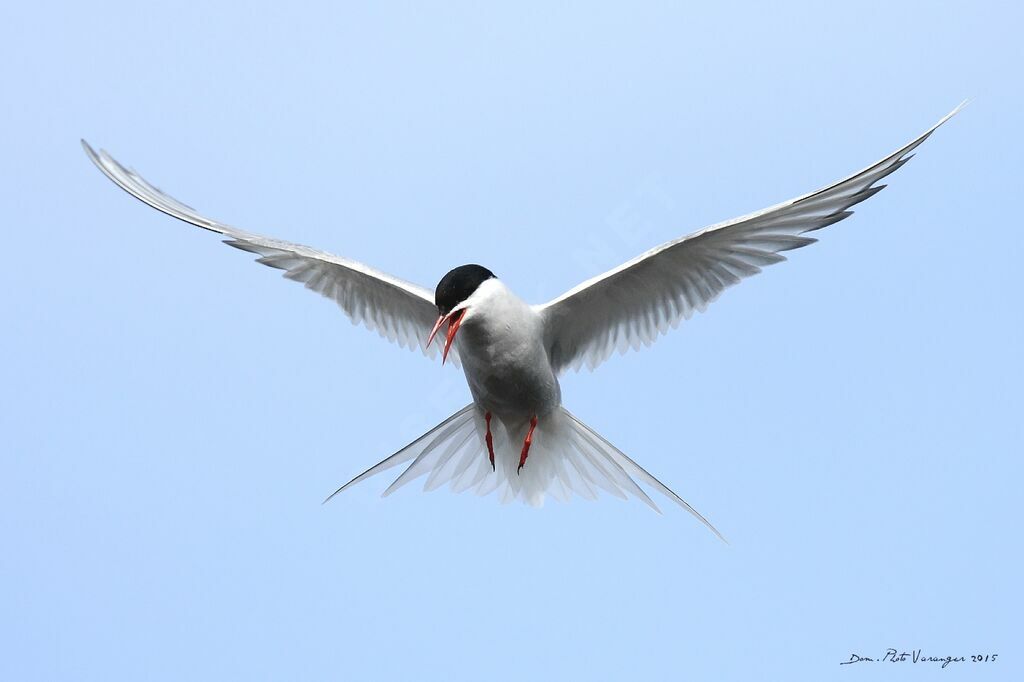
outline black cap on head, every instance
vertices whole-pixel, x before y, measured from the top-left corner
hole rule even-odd
[[[470,264],[458,267],[448,272],[440,281],[435,290],[435,303],[441,315],[446,315],[455,307],[473,294],[482,282],[495,277],[491,271],[479,265]]]

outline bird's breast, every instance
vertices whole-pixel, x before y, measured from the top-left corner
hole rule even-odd
[[[539,318],[524,304],[522,309],[494,311],[490,314],[468,317],[460,329],[456,342],[467,380],[475,401],[484,408],[505,417],[527,417],[547,414],[560,405],[560,389],[543,345],[542,329]]]

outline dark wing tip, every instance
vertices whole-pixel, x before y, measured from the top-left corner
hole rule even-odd
[[[85,153],[96,166],[102,168],[101,160],[99,155],[89,144],[84,138],[80,138],[80,143]]]

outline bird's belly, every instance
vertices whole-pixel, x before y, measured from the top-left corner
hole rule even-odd
[[[477,330],[464,329],[459,338],[459,355],[474,400],[484,409],[507,418],[546,415],[560,405],[560,387],[548,361],[547,355],[540,343],[499,334],[493,335]]]

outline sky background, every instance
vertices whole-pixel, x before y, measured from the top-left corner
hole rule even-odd
[[[268,3],[201,9],[185,3],[5,3],[0,17],[5,265],[0,269],[0,678],[7,680],[210,679],[468,680],[787,679],[1021,679],[1020,497],[1022,433],[1021,178],[1021,10],[1012,3],[712,3],[523,5]],[[653,347],[563,379],[564,404],[701,510],[732,542],[727,547],[678,507],[658,517],[640,503],[607,498],[532,508],[411,486],[382,501],[389,478],[373,478],[322,507],[327,493],[469,402],[461,374],[352,326],[336,307],[196,230],[134,202],[93,169],[77,143],[84,136],[199,211],[240,227],[336,252],[430,287],[455,264],[483,262],[530,302],[541,303],[665,240],[815,189],[873,162],[915,137],[965,98],[973,101],[851,218],[819,234],[822,241],[739,286]],[[838,666],[853,653],[880,658],[888,647],[934,655],[998,654],[997,662],[937,671],[932,664]]]

